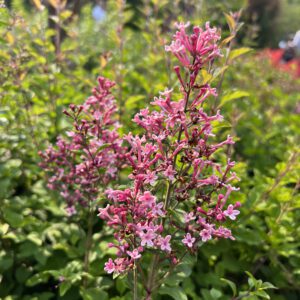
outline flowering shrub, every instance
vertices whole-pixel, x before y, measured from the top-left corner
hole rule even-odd
[[[33,1],[38,7],[25,1],[8,1],[9,8],[0,7],[1,22],[0,81],[1,107],[0,216],[0,298],[45,299],[113,299],[131,299],[132,276],[137,269],[139,291],[150,280],[151,258],[158,251],[160,256],[155,282],[164,284],[152,294],[154,299],[216,299],[267,298],[264,285],[249,278],[248,284],[244,271],[248,270],[257,278],[273,283],[281,289],[269,291],[270,298],[275,300],[296,298],[299,293],[299,270],[300,258],[298,249],[299,191],[299,110],[297,106],[299,87],[296,82],[253,55],[245,55],[245,44],[241,40],[230,43],[233,31],[228,32],[225,27],[224,10],[236,10],[239,1],[202,1],[186,1],[189,9],[185,10],[181,2],[167,1],[151,1],[138,8],[141,18],[132,17],[129,1],[106,1],[106,19],[96,24],[91,17],[93,3],[87,3],[80,12],[80,17],[67,19],[72,9],[72,1],[62,10],[48,14],[45,1]],[[174,89],[171,101],[178,101],[178,87],[173,86],[177,73],[168,71],[174,56],[166,55],[163,48],[170,23],[169,13],[172,19],[190,19],[195,25],[208,16],[212,22],[222,25],[224,39],[220,44],[224,56],[217,59],[210,68],[203,67],[196,80],[197,84],[213,83],[219,92],[216,98],[210,97],[202,104],[206,114],[214,114],[220,107],[225,120],[219,124],[213,120],[213,131],[218,139],[229,134],[240,137],[235,146],[227,145],[214,153],[212,159],[225,165],[227,151],[237,163],[234,168],[241,179],[240,192],[231,194],[229,204],[239,199],[243,204],[241,215],[230,227],[236,240],[226,239],[210,240],[194,251],[187,252],[177,265],[172,264],[170,275],[166,274],[171,261],[164,259],[163,250],[148,247],[135,262],[137,267],[124,275],[112,280],[102,267],[116,249],[107,247],[107,243],[113,241],[111,235],[113,228],[108,226],[91,210],[91,227],[88,221],[88,208],[75,205],[78,213],[70,218],[63,214],[60,207],[66,202],[56,193],[49,192],[45,186],[44,171],[36,166],[40,160],[36,149],[43,150],[47,140],[53,142],[65,127],[65,116],[60,112],[71,103],[80,104],[89,92],[98,73],[117,81],[117,88],[113,90],[119,104],[123,109],[120,113],[123,128],[119,132],[140,133],[143,129],[128,117],[142,108],[166,85]],[[53,42],[60,28],[49,27],[49,17],[62,25],[65,37],[59,53],[55,53]],[[172,251],[184,251],[184,233],[176,236],[171,234],[169,242]],[[115,190],[130,188],[127,169],[121,172],[120,183],[127,187],[113,185]],[[229,65],[220,90],[219,83],[221,67],[227,59]],[[153,191],[158,203],[163,201],[163,186]],[[92,241],[88,262],[84,260],[88,247],[88,240]],[[235,20],[229,19],[229,27],[236,27]],[[80,160],[80,150],[76,153],[76,165]],[[119,14],[121,4],[125,7],[124,14]],[[181,210],[178,223],[183,223]],[[100,192],[104,188],[95,183]],[[63,139],[68,143],[72,139],[68,137]],[[186,81],[185,72],[180,72]],[[144,275],[138,270],[141,265]],[[54,5],[61,1],[50,1]],[[127,26],[130,21],[135,27]],[[184,208],[182,203],[177,208]]]
[[[98,77],[98,87],[93,89],[93,95],[87,99],[83,105],[77,105],[71,104],[69,110],[63,113],[73,120],[73,130],[67,132],[68,139],[59,137],[55,147],[51,146],[44,152],[40,152],[43,162],[40,164],[50,176],[48,180],[48,187],[53,190],[59,191],[61,196],[66,200],[67,206],[67,213],[71,215],[76,213],[76,205],[79,204],[85,207],[90,202],[96,199],[102,187],[107,185],[111,180],[116,179],[118,168],[122,165],[123,149],[121,146],[121,140],[117,132],[118,123],[113,116],[116,110],[115,100],[110,91],[114,83],[102,77]]]
[[[106,192],[109,202],[108,206],[99,209],[99,216],[115,229],[115,242],[109,246],[117,248],[117,257],[114,261],[110,258],[104,269],[109,273],[122,274],[135,269],[144,277],[143,257],[150,251],[153,255],[148,281],[143,283],[149,300],[154,291],[161,283],[157,277],[159,265],[168,260],[170,269],[159,275],[164,278],[171,270],[173,266],[179,264],[186,253],[195,253],[199,245],[214,238],[226,238],[234,239],[230,230],[225,223],[228,219],[235,220],[238,213],[239,202],[230,205],[228,199],[233,190],[238,190],[230,184],[238,177],[231,170],[235,164],[228,158],[225,166],[217,162],[213,155],[221,148],[234,143],[231,137],[220,143],[213,143],[213,127],[216,122],[221,122],[223,118],[218,110],[216,114],[208,114],[209,107],[206,103],[210,96],[216,97],[217,91],[208,84],[201,84],[198,79],[201,70],[211,68],[215,59],[221,55],[218,43],[220,36],[217,30],[207,23],[205,30],[194,26],[192,35],[188,35],[185,30],[188,24],[177,24],[178,29],[170,46],[165,47],[166,51],[171,51],[178,59],[181,65],[174,68],[179,82],[181,95],[179,100],[175,101],[171,90],[166,89],[151,104],[161,109],[151,111],[147,107],[135,115],[133,121],[143,128],[145,133],[141,136],[129,134],[124,136],[124,140],[129,144],[129,150],[125,157],[133,169],[129,177],[132,181],[132,187],[123,190],[109,189]]]

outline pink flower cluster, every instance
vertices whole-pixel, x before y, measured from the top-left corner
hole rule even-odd
[[[85,206],[90,201],[95,200],[101,187],[107,185],[111,180],[116,178],[118,168],[122,165],[124,149],[120,146],[122,142],[117,132],[118,124],[114,117],[116,110],[115,100],[110,91],[114,83],[102,77],[98,77],[98,87],[93,89],[93,95],[88,98],[83,105],[75,105],[71,104],[68,111],[64,111],[65,115],[73,120],[73,129],[67,132],[67,138],[59,137],[55,147],[51,146],[44,152],[39,153],[43,160],[40,165],[50,176],[48,180],[48,188],[59,191],[61,196],[66,200],[67,206],[67,213],[70,215],[76,213],[76,203]]]
[[[123,138],[130,145],[126,157],[132,171],[129,177],[132,181],[132,187],[124,190],[110,189],[106,191],[109,202],[106,208],[99,209],[99,216],[106,221],[109,226],[114,228],[116,243],[109,246],[117,248],[117,257],[114,261],[110,259],[105,265],[105,270],[109,273],[122,273],[131,269],[136,260],[140,260],[147,248],[156,249],[164,259],[168,259],[172,263],[178,262],[182,245],[186,251],[194,252],[199,241],[205,242],[213,238],[233,238],[230,229],[224,226],[227,219],[235,220],[238,212],[239,203],[228,205],[228,199],[232,191],[237,190],[230,183],[238,177],[231,170],[235,164],[228,159],[226,166],[217,163],[214,154],[218,150],[235,142],[229,135],[223,142],[213,144],[213,124],[223,119],[219,111],[214,115],[209,115],[205,110],[205,101],[211,96],[216,96],[216,90],[207,84],[202,85],[197,82],[199,71],[221,54],[217,42],[221,36],[207,24],[205,30],[195,26],[192,35],[187,35],[185,31],[187,25],[179,24],[178,29],[170,46],[166,46],[166,50],[172,52],[178,59],[183,67],[174,67],[180,84],[181,98],[177,101],[173,99],[172,90],[166,90],[150,104],[157,106],[159,110],[144,109],[135,115],[133,121],[143,128],[145,132],[143,136],[129,134]],[[184,69],[187,76],[180,75]]]
[[[215,57],[220,56],[220,50],[216,42],[220,39],[220,36],[216,29],[217,28],[210,28],[208,21],[205,26],[205,30],[197,26],[193,27],[193,34],[187,36],[185,29],[189,27],[189,23],[186,24],[182,23],[176,24],[178,29],[178,30],[174,36],[171,45],[164,46],[166,51],[171,51],[179,60],[184,67],[194,66],[200,69],[203,65],[210,61],[212,61]]]

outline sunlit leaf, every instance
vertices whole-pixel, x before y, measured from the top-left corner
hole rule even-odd
[[[230,15],[226,13],[224,13],[226,20],[231,32],[235,29],[236,25],[236,23],[233,17]]]
[[[251,48],[243,47],[241,48],[235,49],[230,52],[229,59],[232,60],[250,52],[252,50]]]
[[[225,104],[231,101],[245,97],[248,97],[250,94],[248,92],[244,91],[234,91],[234,92],[224,95],[221,99],[220,105],[218,106],[222,107]]]

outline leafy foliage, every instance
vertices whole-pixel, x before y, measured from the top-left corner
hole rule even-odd
[[[97,24],[91,17],[91,5],[82,7],[81,14],[70,19],[67,7],[55,19],[66,33],[58,52],[53,42],[58,32],[48,27],[48,13],[46,8],[29,5],[25,9],[21,1],[13,1],[12,10],[0,8],[0,60],[1,64],[0,83],[1,106],[0,111],[0,202],[0,299],[131,299],[130,283],[120,277],[115,280],[104,274],[103,267],[112,250],[107,248],[111,232],[102,230],[102,221],[94,217],[92,224],[93,231],[89,273],[85,272],[83,265],[88,228],[88,213],[84,211],[70,218],[64,212],[64,204],[57,193],[49,192],[45,185],[44,175],[39,166],[38,150],[45,149],[47,139],[53,142],[63,129],[69,126],[62,115],[63,109],[70,103],[82,103],[87,96],[98,73],[117,81],[118,87],[114,92],[121,107],[119,117],[127,129],[138,132],[140,128],[132,127],[130,119],[139,108],[150,102],[154,95],[166,87],[160,84],[168,81],[170,89],[175,80],[164,68],[172,66],[163,49],[169,24],[164,18],[164,12],[171,11],[170,20],[181,19],[180,8],[171,1],[151,1],[150,7],[140,6],[146,18],[133,19],[134,11],[124,6],[122,1],[109,1],[106,8],[106,18]],[[237,238],[236,242],[216,241],[204,245],[200,248],[197,258],[187,257],[159,291],[158,299],[269,299],[298,299],[300,278],[299,229],[299,173],[299,88],[295,80],[274,70],[255,53],[248,53],[248,48],[231,53],[230,68],[221,69],[218,78],[226,71],[218,104],[223,110],[227,123],[217,128],[218,135],[232,134],[239,137],[233,155],[239,163],[234,170],[241,179],[241,192],[234,196],[242,202],[241,217],[234,234]],[[200,18],[198,7],[194,5],[192,19],[198,24],[211,9],[206,1]],[[126,185],[127,176],[125,171],[121,179]],[[207,74],[203,74],[208,81],[213,79]],[[211,17],[218,20],[220,14]],[[139,26],[127,26],[131,22]],[[234,151],[229,145],[227,151]],[[230,35],[225,30],[224,37]]]

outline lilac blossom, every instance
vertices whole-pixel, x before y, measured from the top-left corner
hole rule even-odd
[[[178,59],[180,66],[175,66],[174,71],[178,79],[179,95],[174,95],[176,88],[163,91],[151,102],[152,108],[144,108],[134,116],[133,121],[144,130],[141,135],[126,134],[123,139],[128,149],[125,155],[126,161],[132,170],[129,176],[131,182],[126,189],[108,189],[106,193],[109,204],[107,208],[100,210],[99,216],[107,222],[115,231],[114,247],[118,248],[117,258],[113,261],[115,265],[114,274],[125,273],[134,268],[136,255],[141,262],[147,252],[154,251],[158,262],[168,261],[170,265],[177,264],[186,253],[193,254],[202,243],[221,238],[234,239],[226,219],[234,220],[239,213],[236,209],[240,204],[229,204],[231,193],[237,190],[233,185],[238,178],[232,170],[234,163],[228,158],[226,164],[219,163],[217,154],[227,146],[234,144],[234,139],[230,136],[220,141],[215,137],[214,126],[223,120],[221,112],[211,113],[209,103],[217,94],[217,90],[206,83],[201,84],[201,70],[214,62],[221,54],[218,43],[220,36],[218,30],[206,24],[204,29],[195,26],[191,35],[186,34],[188,24],[179,23],[171,45],[164,47]]]
[[[103,77],[98,77],[98,87],[93,89],[93,94],[81,105],[70,104],[69,110],[64,111],[65,115],[73,121],[73,128],[66,132],[66,138],[59,137],[55,146],[50,146],[43,152],[39,152],[42,159],[40,165],[46,172],[48,176],[48,187],[59,192],[61,196],[65,201],[67,206],[66,211],[69,216],[76,214],[76,205],[87,206],[90,201],[94,201],[98,196],[101,186],[105,186],[117,177],[117,172],[123,163],[124,151],[121,145],[122,141],[119,136],[117,130],[119,125],[114,116],[116,111],[115,100],[110,91],[115,83]]]
[[[184,245],[185,243],[185,245],[190,248],[194,246],[193,245],[196,239],[193,237],[192,237],[190,233],[187,233],[182,241]]]

